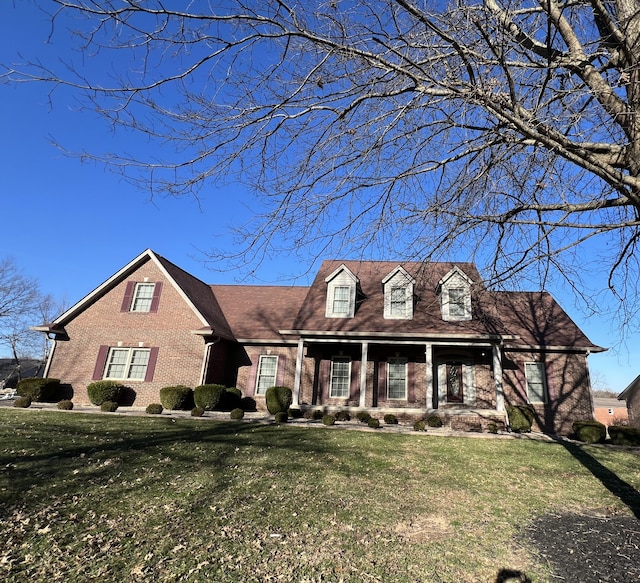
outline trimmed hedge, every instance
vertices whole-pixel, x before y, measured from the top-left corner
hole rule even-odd
[[[230,419],[233,420],[239,420],[243,419],[244,415],[244,410],[241,408],[235,408],[230,411]]]
[[[192,408],[193,398],[193,390],[187,386],[181,385],[174,386],[168,386],[160,389],[160,401],[164,408],[168,410],[183,410]]]
[[[62,410],[72,410],[73,408],[73,402],[70,400],[62,400],[57,403],[57,409]]]
[[[279,411],[279,412],[275,414],[275,421],[277,424],[281,424],[289,422],[288,421],[288,413],[285,411]]]
[[[389,425],[398,424],[398,420],[395,415],[391,414],[385,414],[383,418],[384,422]]]
[[[640,429],[627,426],[613,425],[608,427],[608,431],[612,442],[615,445],[630,446],[640,446]]]
[[[598,421],[589,420],[587,421],[577,421],[572,424],[572,429],[577,440],[590,444],[597,443],[604,443],[606,436],[606,426]]]
[[[216,409],[220,404],[227,389],[223,385],[215,384],[204,384],[196,387],[193,391],[194,402],[196,407],[199,407],[209,411]]]
[[[378,419],[374,418],[371,417],[367,422],[368,427],[376,429],[380,428],[380,422]]]
[[[114,402],[118,402],[124,393],[125,387],[120,381],[103,380],[90,383],[87,387],[88,397],[93,405],[100,406],[107,401]]]
[[[191,416],[194,417],[201,417],[203,416],[205,411],[203,408],[195,406],[191,411]]]
[[[223,411],[230,411],[237,408],[241,408],[242,398],[242,393],[239,388],[233,387],[227,387],[223,393],[218,408]]]
[[[117,403],[113,401],[104,401],[100,406],[101,411],[104,412],[115,412],[118,408],[118,403]]]
[[[152,403],[147,406],[145,410],[147,414],[156,415],[162,414],[162,413],[164,409],[161,403]]]
[[[335,417],[336,421],[343,421],[347,422],[351,419],[350,415],[348,411],[338,411],[335,413]]]
[[[335,416],[329,414],[325,415],[324,415],[322,420],[323,424],[327,426],[331,426],[335,424],[336,420]]]
[[[19,408],[26,408],[30,407],[32,402],[31,398],[25,396],[21,396],[14,400],[13,406]]]
[[[510,405],[506,407],[511,432],[520,433],[526,433],[531,431],[534,418],[534,412],[531,406],[527,405],[518,405],[514,406]]]
[[[413,430],[416,431],[426,431],[426,422],[423,420],[418,420],[414,422],[413,426]]]
[[[17,394],[22,397],[28,397],[33,402],[57,402],[60,389],[60,379],[50,378],[29,377],[19,380],[17,386]]]
[[[434,428],[438,428],[443,426],[443,422],[441,418],[437,415],[435,414],[430,414],[427,419],[426,422],[428,426]]]
[[[265,394],[265,400],[268,412],[272,415],[275,415],[281,412],[287,413],[292,403],[292,392],[290,388],[281,386],[268,387]]]
[[[359,422],[367,424],[371,416],[368,412],[364,411],[361,411],[356,414],[356,418]]]

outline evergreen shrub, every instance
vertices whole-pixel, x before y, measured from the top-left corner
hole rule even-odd
[[[30,407],[32,402],[31,398],[24,396],[20,396],[14,400],[13,406],[19,408],[26,408]]]
[[[223,411],[230,411],[233,409],[240,408],[242,400],[242,393],[239,388],[233,387],[229,387],[224,390],[218,408]]]
[[[178,385],[174,386],[168,386],[160,389],[160,401],[164,408],[168,410],[182,410],[191,409],[193,405],[193,392],[191,388],[183,385]]]
[[[331,426],[335,424],[336,420],[335,416],[328,414],[323,416],[322,420],[323,424],[327,426]]]
[[[336,421],[350,421],[351,417],[348,411],[339,411],[335,413],[335,417]]]
[[[285,411],[280,411],[275,414],[275,421],[278,425],[279,424],[287,423],[288,419],[288,413]]]
[[[297,419],[299,419],[303,417],[303,413],[300,409],[296,408],[289,408],[288,413],[290,418]]]
[[[118,403],[113,401],[105,401],[101,403],[100,408],[102,412],[115,412],[118,408]]]
[[[103,380],[90,383],[87,387],[88,396],[92,404],[100,407],[105,401],[118,402],[122,396],[125,388],[120,381]]]
[[[194,417],[201,417],[204,415],[205,409],[195,406],[197,407],[192,408],[191,412],[191,416]]]
[[[369,419],[371,419],[371,415],[367,412],[365,411],[361,411],[356,414],[356,419],[360,422],[366,424],[368,423]]]
[[[531,406],[527,405],[508,405],[506,409],[509,421],[511,431],[518,433],[526,433],[531,431],[534,418],[534,412]]]
[[[608,431],[613,445],[632,446],[640,446],[640,429],[632,427],[619,425],[613,425],[608,427]]]
[[[367,424],[370,428],[372,428],[376,429],[380,428],[380,421],[377,419],[372,417],[368,419]]]
[[[235,408],[230,411],[230,419],[235,420],[239,420],[243,419],[244,415],[244,410],[241,408]]]
[[[423,420],[416,420],[413,425],[413,430],[416,431],[426,431],[426,422]]]
[[[389,425],[398,424],[398,420],[395,415],[391,414],[385,414],[383,418],[385,423]]]
[[[267,388],[265,395],[265,400],[268,412],[272,415],[275,415],[280,412],[286,413],[290,408],[292,401],[292,392],[290,388],[282,386],[275,386]]]
[[[606,436],[606,426],[598,421],[588,420],[586,421],[577,421],[573,423],[572,428],[575,436],[577,440],[590,444],[597,443],[604,443]]]
[[[60,391],[60,379],[50,378],[29,377],[18,380],[16,391],[19,396],[30,398],[32,402],[56,402]]]
[[[437,415],[436,414],[432,414],[430,415],[429,415],[426,421],[428,426],[434,428],[438,428],[443,426],[443,422],[441,418]]]
[[[202,408],[208,411],[214,410],[219,407],[226,391],[226,389],[223,385],[215,384],[204,384],[196,387],[193,391],[193,395],[195,406]]]
[[[164,409],[161,403],[152,403],[147,406],[145,410],[147,414],[156,415],[162,414],[162,413]]]
[[[57,409],[62,410],[72,410],[73,408],[73,402],[70,400],[64,399],[66,400],[62,400],[57,403]]]

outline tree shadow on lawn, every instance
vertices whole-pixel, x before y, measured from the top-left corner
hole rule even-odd
[[[218,493],[229,487],[233,475],[223,471],[247,460],[247,455],[269,449],[286,450],[286,466],[282,467],[282,454],[274,458],[273,464],[279,464],[278,469],[293,472],[308,468],[310,455],[344,452],[344,448],[335,448],[315,432],[313,436],[305,429],[267,425],[249,422],[203,422],[175,419],[154,419],[140,427],[124,424],[120,433],[114,417],[107,417],[103,425],[98,418],[87,424],[45,423],[46,436],[39,436],[39,443],[33,443],[33,455],[21,453],[30,449],[28,431],[24,429],[25,447],[16,446],[19,455],[0,455],[0,517],[8,515],[15,506],[27,502],[30,507],[46,503],[61,495],[85,494],[89,489],[109,486],[109,499],[117,500],[119,495],[137,490],[146,490],[159,480],[172,479],[191,468],[197,471],[205,468],[217,477],[215,488]],[[204,449],[197,448],[199,444],[207,445]],[[56,448],[55,443],[63,444]]]

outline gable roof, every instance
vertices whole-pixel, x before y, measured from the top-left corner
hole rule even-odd
[[[233,339],[233,335],[225,318],[209,286],[150,249],[147,249],[57,318],[52,323],[41,326],[34,327],[35,330],[56,333],[64,333],[64,326],[79,314],[123,281],[148,261],[152,261],[165,276],[201,322],[203,333],[209,333],[229,339]]]
[[[629,400],[633,394],[637,391],[640,386],[640,374],[618,395],[617,400]]]

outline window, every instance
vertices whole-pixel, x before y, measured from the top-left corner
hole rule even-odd
[[[105,379],[124,380],[144,380],[146,375],[151,350],[147,348],[110,348],[107,360],[104,377]]]
[[[407,312],[407,297],[406,288],[402,287],[392,287],[390,295],[390,316],[405,316]]]
[[[384,319],[411,319],[413,316],[413,303],[415,279],[401,266],[397,266],[394,270],[385,277],[382,281],[384,289]]]
[[[393,358],[388,360],[387,372],[388,376],[387,383],[387,395],[388,399],[407,399],[407,360],[400,358]]]
[[[351,359],[348,357],[333,357],[332,362],[330,384],[330,398],[349,398],[351,364]]]
[[[137,283],[135,287],[131,309],[132,312],[150,312],[154,295],[155,283]]]
[[[259,359],[258,371],[256,385],[255,394],[260,395],[265,395],[267,388],[277,385],[276,384],[276,374],[277,370],[278,356],[266,355],[261,355]]]
[[[350,299],[350,288],[347,286],[335,286],[333,294],[333,306],[332,310],[333,314],[339,314],[348,315],[350,310],[349,311]]]
[[[545,366],[544,363],[538,362],[534,362],[532,363],[525,363],[525,370],[527,394],[528,401],[531,403],[546,403],[546,396],[547,392],[546,387]]]
[[[449,298],[449,317],[459,318],[464,317],[466,312],[465,307],[465,292],[464,288],[451,288],[448,290]]]

